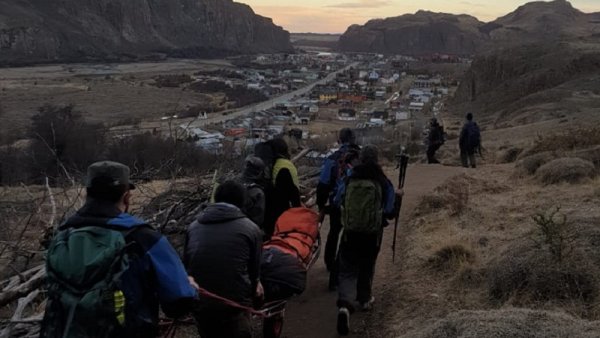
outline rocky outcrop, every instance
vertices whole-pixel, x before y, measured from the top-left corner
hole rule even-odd
[[[478,29],[484,24],[472,16],[464,15],[457,15],[420,11],[415,14],[409,14],[394,18],[371,20],[363,26],[353,25],[340,37],[339,46],[340,51],[355,52],[369,52],[416,55],[436,53],[463,54],[472,54],[484,42],[485,36]]]
[[[289,33],[276,25],[270,19],[256,15],[249,6],[227,0],[30,0],[4,0],[0,10],[0,63],[21,63],[54,62],[134,58],[160,53],[170,56],[195,57],[207,57],[237,54],[287,52],[293,50],[289,40]]]
[[[436,13],[420,11],[416,13],[397,17],[370,21],[363,26],[353,25],[340,38],[339,49],[348,52],[369,52],[416,55],[439,53],[464,55],[473,54],[492,49],[503,48],[530,43],[548,42],[563,38],[584,37],[600,33],[600,13],[586,14],[574,8],[567,0],[556,0],[551,2],[532,2],[522,6],[513,12],[492,22],[484,23],[471,16]]]

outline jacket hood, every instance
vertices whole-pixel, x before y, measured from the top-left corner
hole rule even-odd
[[[197,216],[197,221],[202,224],[221,223],[237,219],[246,218],[246,215],[237,207],[233,205],[225,203],[215,203],[210,205],[202,212]]]
[[[68,219],[60,228],[63,229],[72,227],[97,226],[105,226],[118,227],[126,229],[136,228],[135,227],[147,225],[147,223],[127,213],[123,213],[113,205],[97,201],[89,200],[76,214]]]

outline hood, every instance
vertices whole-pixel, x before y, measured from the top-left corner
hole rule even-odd
[[[197,218],[197,222],[204,224],[218,223],[222,223],[233,220],[244,218],[247,216],[237,207],[233,205],[225,203],[215,203],[210,205],[199,214]]]
[[[89,200],[76,214],[68,219],[60,228],[63,229],[72,227],[97,226],[107,226],[118,227],[126,229],[130,229],[135,227],[147,225],[147,223],[127,213],[122,212],[112,204],[103,203],[98,201]]]

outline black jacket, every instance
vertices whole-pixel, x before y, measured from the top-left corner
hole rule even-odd
[[[257,283],[260,277],[260,265],[262,249],[262,232],[254,223],[247,218],[239,208],[225,203],[216,203],[208,206],[188,228],[185,248],[184,261],[188,269],[189,274],[194,277],[201,287],[211,292],[246,306],[251,306]],[[219,304],[201,297],[201,304],[211,306]]]

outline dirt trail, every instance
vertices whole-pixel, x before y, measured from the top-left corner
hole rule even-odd
[[[284,337],[291,338],[301,337],[320,338],[338,337],[335,326],[337,311],[335,304],[337,293],[327,291],[328,276],[321,256],[318,262],[310,271],[307,289],[303,295],[289,302],[287,309],[284,327]],[[399,232],[400,237],[402,233],[402,224],[405,224],[422,196],[429,193],[447,179],[455,175],[462,173],[467,169],[437,165],[424,165],[419,164],[408,167]],[[376,299],[376,307],[387,284],[387,277],[392,275],[391,271],[400,266],[398,262],[393,266],[392,261],[391,245],[393,234],[393,224],[385,230],[384,243],[379,256],[375,277],[374,292]],[[358,313],[351,317],[351,337],[382,337],[375,332],[368,332],[367,325],[368,314]],[[396,186],[398,171],[393,169],[388,169],[387,174]],[[326,238],[329,224],[325,224],[322,230],[322,237]]]

